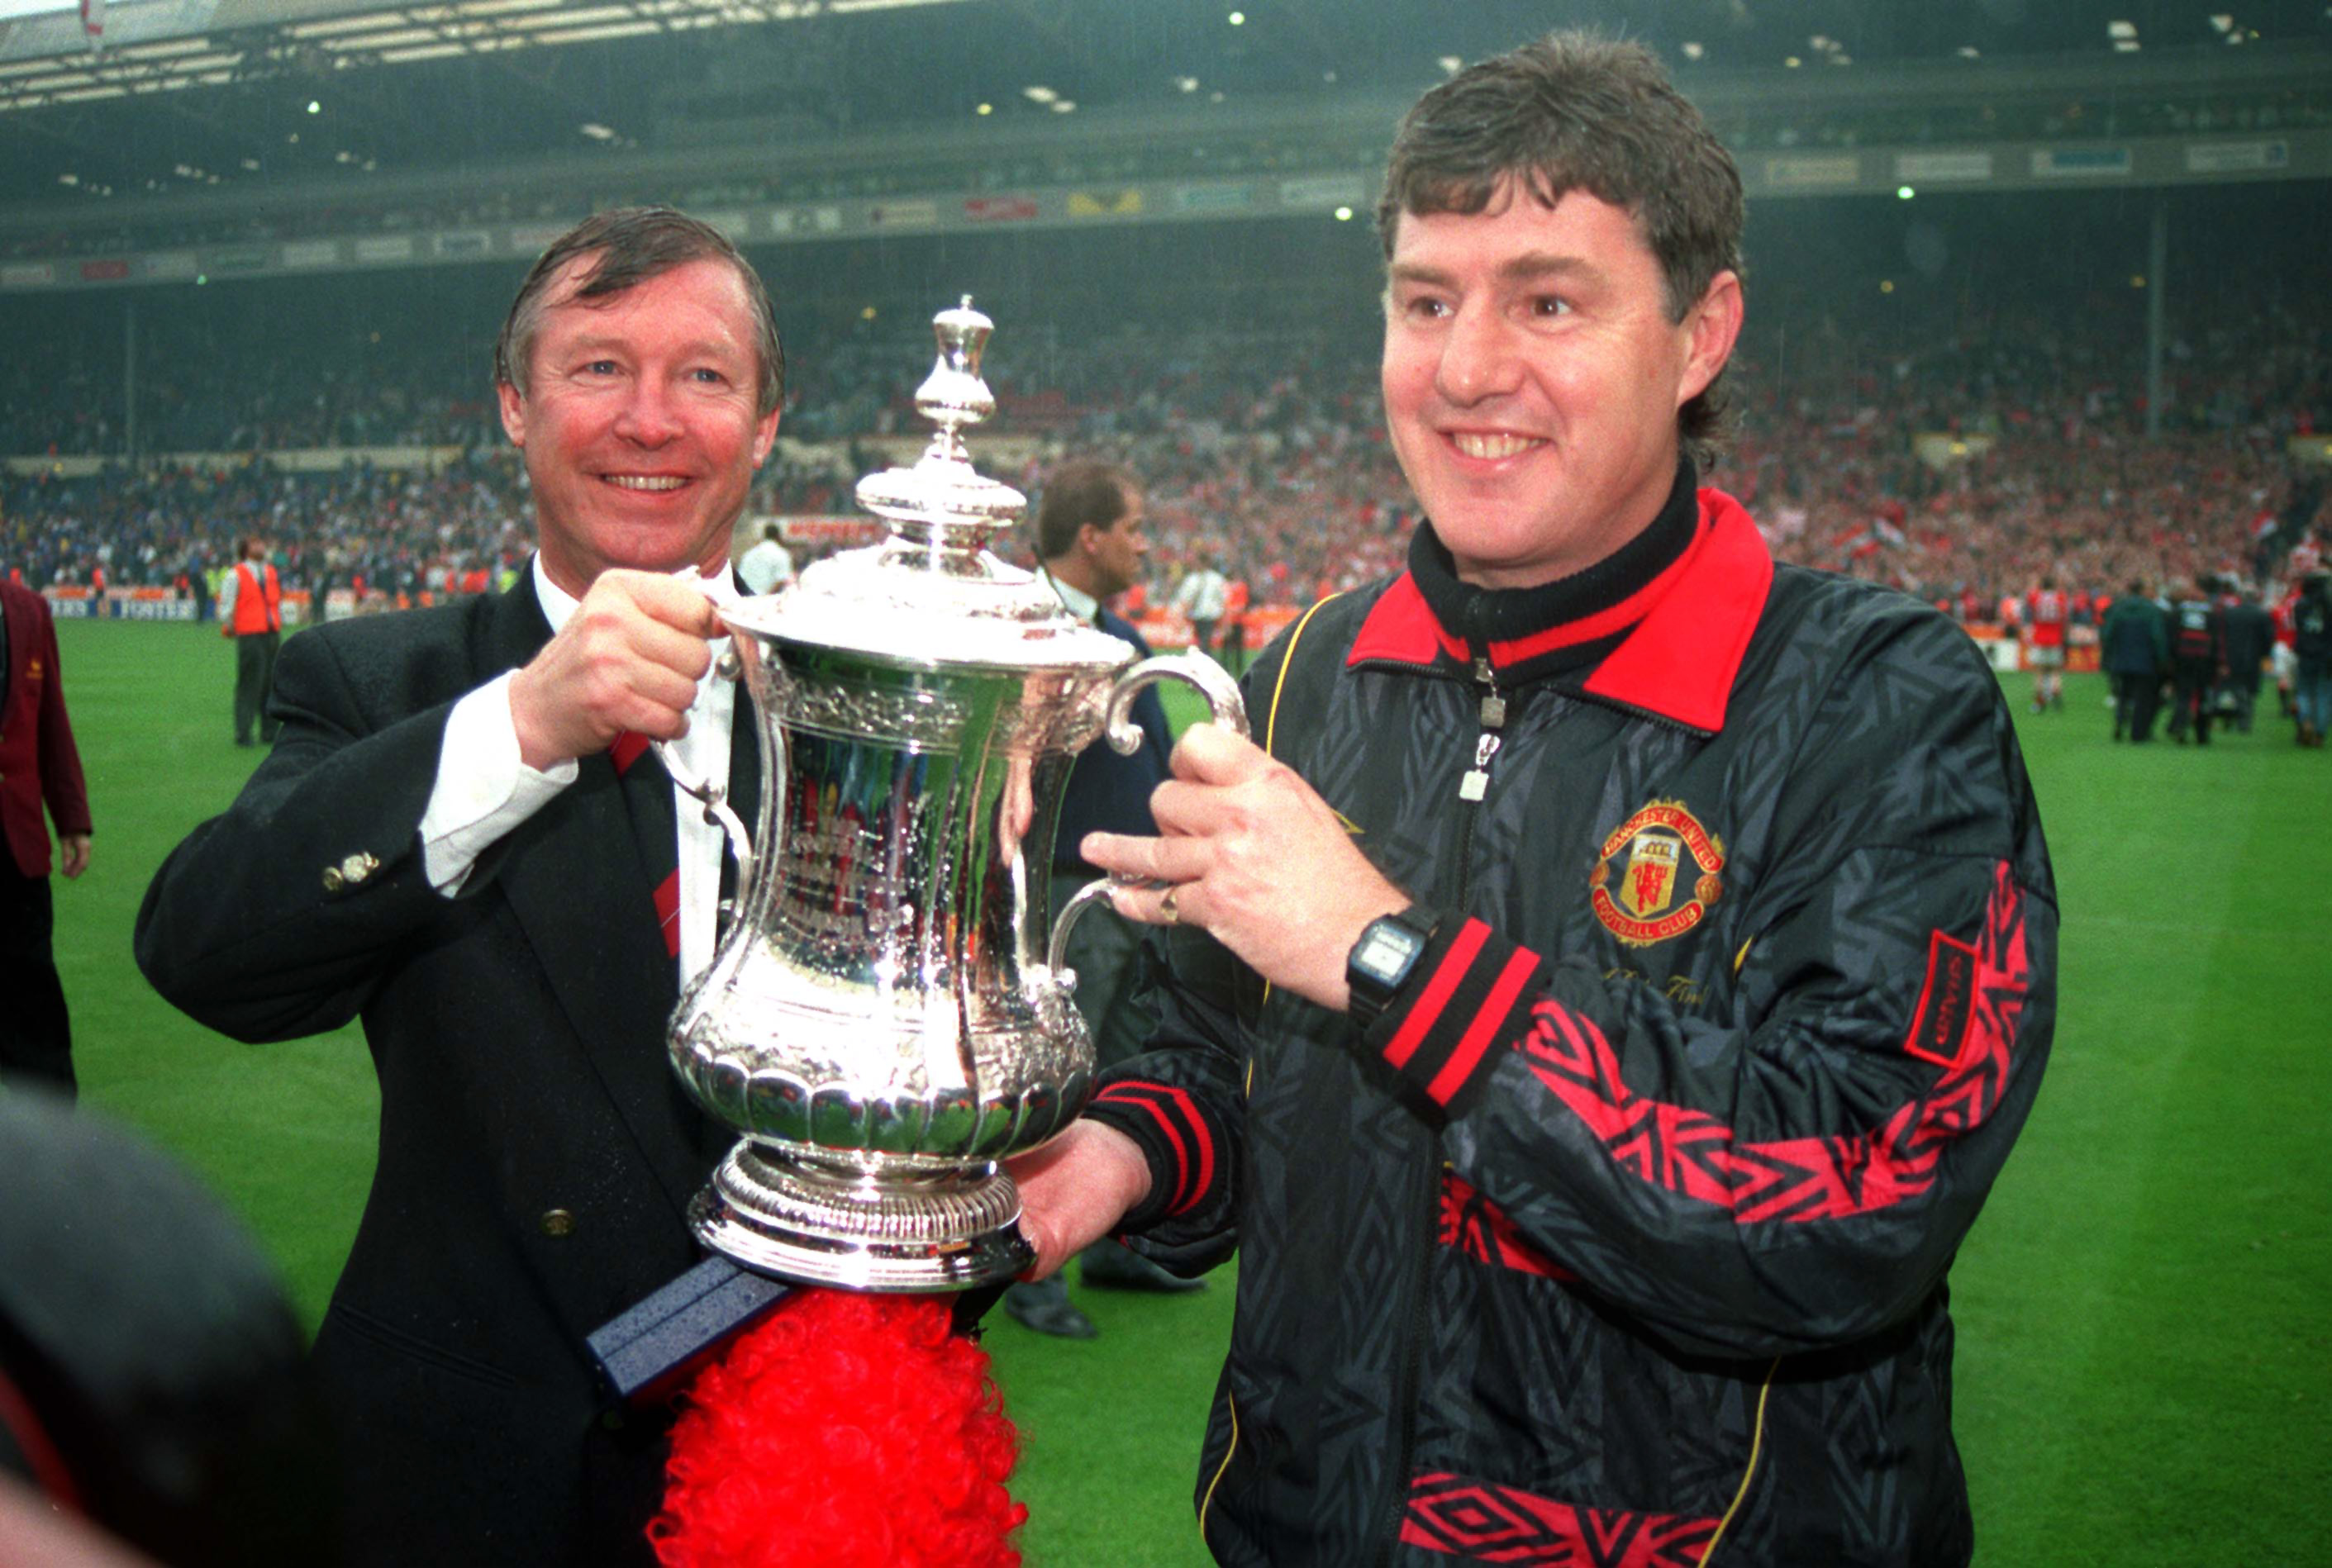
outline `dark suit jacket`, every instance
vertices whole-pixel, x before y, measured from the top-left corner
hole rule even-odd
[[[0,615],[5,615],[6,669],[0,671],[0,853],[11,855],[17,870],[26,877],[46,876],[52,869],[49,827],[43,818],[43,804],[59,834],[91,832],[87,790],[62,696],[53,622],[45,602],[38,594],[14,583],[0,581]]]
[[[507,593],[439,609],[327,624],[284,645],[272,700],[283,724],[273,750],[227,813],[196,829],[158,872],[138,919],[137,958],[161,993],[201,1022],[247,1042],[306,1036],[361,1016],[382,1091],[378,1163],[363,1221],[313,1352],[339,1428],[352,1559],[389,1564],[645,1563],[641,1530],[660,1499],[664,1424],[602,1410],[583,1344],[587,1334],[697,1260],[683,1211],[730,1138],[689,1102],[666,1063],[663,1036],[678,990],[611,763],[586,757],[576,783],[482,858],[456,899],[427,885],[417,834],[452,703],[531,655],[549,635],[527,574]],[[759,775],[748,702],[740,696],[739,759]]]
[[[2166,670],[2169,663],[2169,641],[2166,615],[2160,606],[2145,597],[2127,594],[2117,598],[2107,611],[2101,632],[2102,665],[2108,674],[2151,677]]]
[[[2223,613],[2230,684],[2255,693],[2260,684],[2263,661],[2270,656],[2274,641],[2274,624],[2270,613],[2255,603],[2241,601],[2225,607]]]
[[[1151,794],[1169,775],[1167,762],[1174,742],[1155,686],[1141,691],[1131,705],[1130,716],[1144,733],[1144,745],[1132,756],[1123,756],[1099,737],[1076,756],[1065,788],[1060,822],[1055,843],[1054,863],[1056,870],[1095,877],[1103,873],[1083,859],[1078,848],[1085,832],[1097,832],[1153,836],[1157,831],[1150,804]],[[1099,612],[1098,628],[1132,645],[1138,658],[1148,658],[1152,651],[1133,623],[1104,608]]]

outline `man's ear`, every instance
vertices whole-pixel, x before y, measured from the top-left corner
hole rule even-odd
[[[1679,408],[1706,389],[1724,368],[1738,337],[1744,319],[1744,297],[1739,275],[1728,269],[1716,274],[1678,328],[1687,336],[1687,357],[1676,403]]]
[[[525,446],[525,422],[523,395],[512,384],[505,381],[497,383],[498,404],[502,424],[508,437],[514,445],[521,449]]]
[[[780,417],[780,410],[774,409],[758,419],[751,446],[752,467],[757,470],[761,468],[772,449]]]

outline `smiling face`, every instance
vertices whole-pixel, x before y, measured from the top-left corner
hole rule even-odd
[[[596,255],[575,261],[549,290],[527,365],[517,367],[527,386],[499,386],[503,428],[524,453],[537,514],[543,565],[552,582],[578,597],[611,565],[671,573],[691,564],[710,572],[722,564],[754,471],[773,444],[779,414],[756,414],[759,366],[752,313],[742,280],[727,261],[710,259],[683,263],[603,299],[578,299],[574,292],[593,272]]]
[[[1741,293],[1736,275],[1721,271],[1679,322],[1670,317],[1660,264],[1626,210],[1574,189],[1550,209],[1507,183],[1479,214],[1400,214],[1391,252],[1381,377],[1390,435],[1401,468],[1464,580],[1486,587],[1529,587],[1572,575],[1610,556],[1650,523],[1672,489],[1679,449],[1677,411],[1721,371],[1741,324]]]

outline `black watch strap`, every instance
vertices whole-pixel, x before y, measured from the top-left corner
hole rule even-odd
[[[1432,911],[1413,906],[1371,921],[1351,949],[1347,959],[1348,1014],[1360,1028],[1365,1031],[1393,1003],[1418,969],[1433,939],[1438,923]]]

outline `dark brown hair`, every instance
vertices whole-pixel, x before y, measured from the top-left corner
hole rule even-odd
[[[494,378],[525,394],[534,339],[550,289],[571,261],[597,254],[597,263],[572,296],[578,299],[605,299],[690,262],[709,259],[723,261],[735,270],[745,288],[752,317],[759,366],[757,413],[764,417],[781,404],[785,358],[770,300],[757,273],[726,236],[706,223],[664,205],[610,209],[589,217],[553,242],[534,263],[516,295],[494,347]]]
[[[1549,209],[1575,189],[1630,212],[1663,271],[1669,317],[1680,322],[1721,271],[1744,272],[1739,248],[1745,212],[1739,173],[1730,155],[1646,47],[1582,32],[1560,32],[1467,68],[1426,94],[1402,119],[1391,151],[1375,219],[1388,261],[1400,215],[1482,213],[1509,182]],[[1706,467],[1731,422],[1722,374],[1679,411],[1679,433]]]
[[[1082,528],[1088,524],[1106,530],[1130,510],[1128,497],[1139,491],[1131,472],[1117,465],[1096,461],[1075,461],[1057,468],[1047,478],[1037,502],[1037,541],[1040,560],[1051,561],[1067,555],[1075,548]]]

